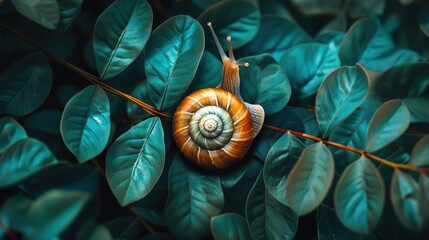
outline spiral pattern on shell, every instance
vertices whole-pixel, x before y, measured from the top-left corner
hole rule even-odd
[[[230,92],[221,89],[213,88],[208,88],[199,90],[189,95],[181,102],[176,111],[173,118],[173,136],[183,155],[196,164],[207,169],[220,169],[228,167],[243,158],[250,147],[253,139],[253,125],[251,116],[246,106],[240,99]]]

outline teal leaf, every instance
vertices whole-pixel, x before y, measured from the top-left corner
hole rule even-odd
[[[28,129],[35,130],[45,133],[54,134],[60,134],[60,124],[62,113],[60,110],[53,108],[45,108],[40,110],[39,110],[31,114],[26,118],[24,122],[24,126]]]
[[[266,53],[270,53],[277,61],[279,61],[287,49],[299,44],[313,42],[313,39],[297,24],[283,17],[270,15],[266,15],[261,18],[261,25],[257,34],[250,42],[246,44],[242,51],[242,55],[249,56]]]
[[[137,121],[141,121],[150,117],[151,115],[139,106],[132,102],[127,101],[127,111],[128,117],[132,120]],[[134,97],[141,100],[146,103],[153,106],[155,105],[149,96],[148,90],[147,81],[143,81],[135,87],[131,94]]]
[[[146,0],[117,0],[108,7],[98,18],[94,28],[93,39],[93,44],[98,72],[101,79],[106,79],[114,77],[124,71],[141,53],[149,37],[152,26],[152,10],[149,4]]]
[[[153,117],[138,124],[117,138],[109,149],[106,158],[106,176],[110,187],[118,202],[123,206],[139,200],[146,196],[152,189],[160,177],[164,167],[165,159],[164,132],[159,118]]]
[[[424,122],[429,123],[429,98],[427,97],[409,97],[411,98],[407,98],[403,99],[403,101],[406,105],[408,109],[410,112],[411,118],[410,120],[412,123],[417,122]]]
[[[296,233],[298,226],[298,217],[292,209],[281,203],[271,196],[265,188],[262,174],[262,170],[258,177],[248,195],[246,203],[246,216],[252,238],[256,240],[263,239],[293,239]]]
[[[54,238],[66,229],[78,215],[90,198],[87,193],[79,191],[62,190],[58,190],[50,190],[39,197],[32,203],[28,210],[26,219],[27,224],[32,227],[23,232],[27,239],[41,239],[41,240]]]
[[[58,29],[60,29],[64,31],[67,30],[72,23],[76,18],[80,12],[82,6],[83,0],[58,0],[59,8],[59,13],[60,15],[58,25]]]
[[[58,163],[58,162],[47,147],[41,142],[32,138],[25,138],[17,141],[7,148],[0,157],[0,187],[8,186],[16,183],[41,170],[54,165]]]
[[[22,195],[13,195],[5,200],[2,205],[0,209],[0,222],[9,229],[19,232],[25,231],[27,224],[25,223],[26,213],[28,209],[31,204],[31,200],[29,197]]]
[[[256,35],[260,25],[261,16],[259,11],[255,5],[249,1],[245,0],[236,0],[234,1],[221,1],[218,3],[214,4],[208,8],[198,16],[198,21],[205,26],[208,22],[212,22],[215,31],[219,39],[223,40],[228,36],[232,36],[232,44],[234,48],[238,48],[251,41],[254,36]],[[212,38],[211,34],[206,34],[206,41],[212,43],[214,42]],[[220,41],[224,48],[226,47],[226,41]]]
[[[189,16],[179,15],[169,19],[157,28],[152,34],[148,42],[145,53],[145,70],[147,77],[149,94],[158,109],[163,110],[169,107],[181,97],[191,83],[196,71],[204,49],[204,33],[202,27],[196,20]]]
[[[222,79],[222,63],[217,55],[213,55],[210,51],[204,51],[194,79],[191,84],[188,90],[189,92],[193,92],[199,89],[208,88],[212,88],[217,87],[220,83]]]
[[[291,96],[291,87],[286,74],[274,58],[269,54],[262,54],[256,56],[248,57],[240,59],[239,61],[249,63],[249,67],[245,68],[242,68],[241,75],[241,94],[245,102],[247,102],[261,105],[264,109],[266,115],[271,115],[279,111],[285,107]]]
[[[425,37],[429,37],[429,7],[427,6],[426,6],[422,9],[421,10],[420,15],[419,24],[421,31],[427,36]]]
[[[100,86],[92,85],[82,90],[70,99],[66,105],[63,112],[60,124],[61,135],[65,144],[69,150],[73,153],[80,163],[84,163],[102,152],[106,146],[110,133],[111,126],[110,117],[110,104],[106,93]]]
[[[410,122],[410,113],[405,104],[400,100],[391,100],[386,102],[379,107],[374,115],[371,120],[369,126],[366,139],[366,150],[370,152],[376,151],[382,148],[390,143],[403,134],[408,127]]]
[[[340,0],[292,0],[293,3],[298,7],[300,11],[306,15],[310,15],[329,14],[336,14],[339,12],[342,1]]]
[[[337,54],[335,50],[326,45],[318,43],[308,43],[306,44],[301,44],[287,50],[279,61],[286,73],[290,81],[292,88],[292,97],[295,99],[303,99],[316,93],[323,80],[334,70],[340,66],[340,62]],[[301,67],[305,65],[305,68]]]
[[[173,234],[179,239],[200,239],[205,237],[210,232],[210,218],[219,214],[224,204],[224,197],[219,177],[200,173],[192,169],[185,165],[183,158],[177,153],[170,168],[169,177],[169,193],[165,209],[166,219],[169,227]]]
[[[76,239],[95,240],[103,239],[104,240],[113,240],[113,238],[108,228],[105,226],[101,224],[97,224],[93,222],[88,222],[90,223],[82,224],[82,225],[79,229],[76,235]]]
[[[240,166],[233,168],[229,171],[226,171],[219,174],[219,179],[220,177],[221,184],[224,189],[228,189],[234,187],[243,177],[245,175],[250,164],[248,161],[247,163],[243,164]]]
[[[341,44],[345,36],[345,33],[340,31],[329,30],[331,31],[327,31],[317,36],[316,40],[321,43],[328,45],[329,47],[333,49],[337,52],[339,51]]]
[[[19,140],[27,137],[27,135],[25,129],[12,117],[3,117],[1,118],[0,119],[0,154],[15,142]]]
[[[357,18],[367,16],[381,15],[383,13],[385,5],[385,0],[371,0],[368,1],[351,0],[348,7],[348,12],[351,18]]]
[[[420,139],[414,147],[411,154],[411,158],[409,162],[409,164],[410,164],[416,167],[429,167],[429,135],[425,135]]]
[[[121,239],[134,240],[138,240],[140,235],[140,228],[141,224],[137,218],[129,216],[122,216],[124,217],[120,217],[112,219],[105,224],[112,236],[112,239]]]
[[[283,204],[286,205],[286,181],[289,174],[295,164],[304,148],[305,147],[301,141],[291,134],[284,134],[274,145],[268,153],[264,165],[263,172],[263,176],[266,188],[267,191],[276,199]]]
[[[33,53],[15,62],[5,71],[0,76],[0,86],[2,86],[0,90],[0,113],[14,115],[18,116],[25,115],[37,109],[47,98],[50,92],[52,84],[52,71],[49,63],[45,56],[41,53]]]
[[[356,109],[362,104],[366,97],[368,90],[368,77],[363,69],[358,66],[356,67],[352,67],[344,66],[334,71],[324,80],[317,93],[316,98],[316,117],[320,127],[323,137],[329,136],[334,128],[352,113]]]
[[[385,197],[385,188],[384,181],[378,169],[370,160],[365,157],[361,157],[347,167],[341,176],[336,186],[334,200],[339,219],[348,228],[360,234],[369,234],[375,227],[380,220],[384,205]]]
[[[408,229],[417,232],[423,227],[424,221],[421,211],[422,210],[418,200],[418,186],[417,182],[413,178],[413,177],[399,170],[395,170],[391,181],[390,192],[390,197],[392,204],[393,208],[400,223]]]
[[[143,236],[142,240],[176,240],[176,238],[168,233],[164,233],[159,232],[152,234],[148,234],[144,236]]]
[[[23,0],[12,0],[12,4],[16,7],[17,11],[27,18],[43,26],[44,27],[52,30],[57,28],[60,18],[60,11],[59,4],[57,0],[35,0],[31,1]]]
[[[419,181],[419,185],[418,196],[419,204],[421,208],[421,214],[424,218],[426,222],[429,220],[429,204],[428,206],[429,200],[429,175],[425,174],[420,174]]]
[[[240,240],[246,240],[250,239],[250,234],[246,220],[243,216],[235,213],[225,213],[211,218],[211,231],[213,236],[215,240],[233,239]]]
[[[291,207],[299,216],[309,213],[318,207],[329,191],[335,173],[333,156],[327,147],[321,142],[317,142],[305,148],[301,155],[289,174],[286,185],[286,197],[287,205]]]
[[[137,215],[150,222],[157,225],[162,226],[166,226],[165,216],[164,212],[165,208],[165,204],[168,194],[168,190],[167,186],[157,186],[161,181],[160,179],[157,184],[151,191],[149,194],[140,200],[131,204],[130,207]]]

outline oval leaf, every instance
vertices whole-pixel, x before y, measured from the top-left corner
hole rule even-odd
[[[211,6],[198,16],[198,21],[205,26],[209,22],[211,21],[219,39],[224,39],[228,36],[232,36],[233,47],[237,48],[251,41],[259,29],[261,16],[259,11],[256,6],[249,1],[245,0],[237,0],[233,1],[221,1]],[[206,41],[213,43],[212,35],[206,33]],[[225,49],[226,41],[221,41],[221,43]]]
[[[292,209],[281,203],[271,196],[265,188],[262,173],[261,171],[258,177],[249,193],[246,203],[246,216],[252,238],[253,239],[293,239],[297,230],[298,224],[298,217]]]
[[[246,68],[242,68],[241,77],[241,94],[244,100],[247,102],[261,105],[267,115],[271,115],[279,111],[285,107],[291,96],[291,87],[287,76],[281,67],[271,55],[266,54],[256,56],[248,57],[240,59],[241,62],[248,62],[250,65]]]
[[[250,234],[246,220],[243,216],[235,213],[225,213],[211,218],[211,231],[213,236],[215,240],[233,239],[240,240],[246,240],[250,239]]]
[[[423,227],[424,221],[418,199],[418,185],[416,181],[409,175],[398,170],[396,170],[393,175],[391,182],[390,191],[390,196],[393,208],[399,221],[408,229],[412,231],[419,231]]]
[[[2,117],[4,118],[0,118],[0,154],[11,145],[15,142],[19,140],[27,137],[26,131],[25,130],[14,118],[10,117]]]
[[[73,153],[80,163],[84,163],[102,152],[106,146],[110,133],[111,126],[110,117],[110,104],[107,95],[103,89],[99,86],[92,85],[87,87],[78,93],[69,100],[64,109],[61,120],[60,125],[61,134],[64,142],[68,149]]]
[[[403,134],[408,127],[410,122],[410,113],[405,104],[400,100],[393,100],[386,102],[379,107],[374,115],[371,120],[369,126],[366,139],[366,150],[369,152],[373,152],[379,150],[393,141]]]
[[[119,203],[124,206],[141,199],[150,192],[161,175],[165,161],[165,157],[164,134],[160,119],[155,117],[146,120],[138,124],[120,136],[112,145],[109,149],[106,159],[106,176],[111,189]]]
[[[58,24],[58,29],[60,29],[64,31],[68,29],[71,24],[76,18],[79,14],[82,6],[83,0],[58,0],[60,18]]]
[[[292,97],[296,99],[302,99],[310,96],[316,93],[317,90],[322,82],[332,71],[340,66],[340,62],[337,54],[335,50],[326,45],[318,43],[309,43],[305,44],[301,44],[294,47],[285,52],[279,62],[285,71],[291,83],[293,93]],[[304,68],[301,66],[307,66]]]
[[[57,0],[35,0],[31,1],[25,0],[12,0],[12,4],[14,5],[18,12],[19,12],[26,17],[31,20],[49,29],[56,29],[58,25],[60,17],[60,11],[59,4]]]
[[[180,98],[192,81],[195,74],[204,49],[204,33],[202,27],[196,20],[189,16],[180,15],[171,18],[158,27],[151,36],[148,42],[145,53],[145,70],[148,81],[149,94],[158,109],[163,110],[169,107]]]
[[[49,63],[45,56],[41,53],[33,53],[13,63],[0,77],[0,104],[0,113],[21,116],[29,113],[37,109],[47,98],[50,92],[52,84],[52,71]]]
[[[411,158],[409,162],[409,164],[410,164],[416,167],[428,167],[429,165],[429,135],[426,135],[420,139],[414,147],[411,154]]]
[[[407,98],[403,99],[403,101],[406,105],[411,115],[411,122],[424,122],[429,123],[429,98],[427,97],[416,97],[414,98]]]
[[[346,118],[363,103],[368,91],[368,78],[365,72],[359,67],[350,67],[344,66],[331,73],[322,83],[316,96],[316,117],[322,132],[323,137],[328,137],[334,128]]]
[[[210,231],[210,218],[219,214],[224,204],[224,197],[219,177],[206,174],[199,173],[185,165],[181,156],[177,153],[170,168],[169,177],[169,193],[165,209],[166,219],[169,227],[175,236],[180,239],[200,239],[205,237]]]
[[[93,39],[93,45],[98,72],[101,79],[106,79],[111,78],[119,74],[123,71],[139,56],[145,45],[149,37],[152,26],[153,17],[151,8],[149,4],[146,0],[117,0],[108,7],[98,18],[94,28]]]
[[[45,144],[35,139],[31,138],[25,138],[17,141],[5,150],[0,157],[0,187],[8,186],[16,183],[41,170],[59,163]]]
[[[365,234],[369,234],[374,228],[380,220],[383,209],[385,198],[385,187],[383,178],[375,165],[370,160],[365,157],[361,157],[345,169],[336,186],[334,200],[335,206],[340,220],[346,227],[358,233]]]
[[[312,211],[319,206],[327,194],[328,192],[334,176],[334,162],[332,154],[326,146],[323,143],[319,142],[311,145],[304,149],[298,161],[290,172],[286,185],[286,199],[287,203],[298,215],[302,216]]]

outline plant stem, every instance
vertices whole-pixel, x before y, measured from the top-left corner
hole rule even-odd
[[[12,233],[14,232],[9,231],[9,230],[0,219],[0,228],[3,229],[3,230],[8,238],[12,240],[18,240],[18,238]]]

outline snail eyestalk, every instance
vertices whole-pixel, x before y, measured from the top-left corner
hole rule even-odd
[[[227,60],[228,59],[229,59],[225,53],[217,37],[216,33],[215,33],[211,22],[208,22],[207,24],[210,29],[212,34],[215,41],[216,46],[219,52],[221,58],[223,62]]]

